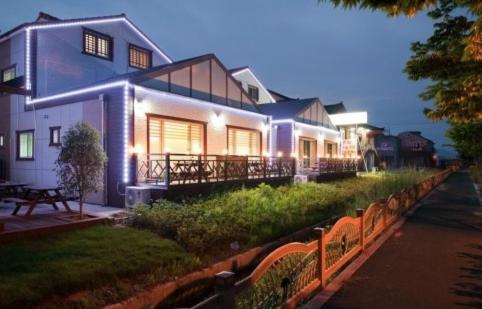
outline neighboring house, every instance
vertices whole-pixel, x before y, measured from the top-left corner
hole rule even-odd
[[[384,133],[384,128],[374,126],[367,123],[367,112],[348,112],[342,101],[338,103],[329,105],[325,105],[325,109],[329,113],[331,121],[337,126],[341,133],[341,153],[343,157],[363,157],[363,169],[371,170],[378,165],[379,159],[375,145],[375,137]]]
[[[421,135],[421,132],[417,131],[408,131],[397,134],[400,140],[401,158],[401,166],[420,167],[431,167],[435,165],[435,159],[434,157],[435,153],[434,142],[428,139]]]
[[[384,135],[383,134],[375,136],[375,145],[377,153],[386,168],[391,169],[399,168],[401,163],[400,160],[400,140],[398,137],[390,135]]]

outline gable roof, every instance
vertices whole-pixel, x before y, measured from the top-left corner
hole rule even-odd
[[[249,68],[249,66],[244,66],[240,67],[229,69],[229,72],[232,74],[243,70]]]
[[[60,27],[65,26],[93,24],[97,23],[106,22],[123,21],[140,36],[158,53],[168,62],[171,63],[172,59],[163,52],[161,48],[148,37],[145,33],[129,20],[124,13],[116,15],[92,17],[69,19],[61,19],[42,12],[40,12],[35,22],[24,23],[0,35],[0,40],[5,39],[19,31],[25,29],[36,29]]]
[[[276,101],[293,100],[295,100],[295,98],[289,97],[285,95],[271,89],[267,89],[268,91],[271,95]]]
[[[276,102],[276,101],[265,87],[259,80],[253,72],[249,67],[250,66],[244,66],[246,67],[242,67],[229,70],[229,71],[233,77],[244,72],[248,72],[254,80],[258,85],[257,85],[267,96],[271,104],[272,103]],[[269,103],[267,102],[259,102],[262,103]]]
[[[258,106],[258,107],[262,113],[272,116],[274,120],[285,119],[292,119],[296,118],[299,113],[303,111],[315,102],[319,102],[319,98],[308,98],[306,99],[299,99],[291,100],[279,101],[275,103],[262,104]]]
[[[328,114],[335,114],[342,113],[346,113],[347,111],[346,107],[345,107],[343,102],[341,100],[341,102],[334,104],[328,105],[324,105],[325,109],[326,110]]]
[[[403,131],[405,132],[400,132],[398,135],[398,137],[400,137],[404,135],[414,135],[432,144],[436,144],[433,141],[423,136],[420,131]]]

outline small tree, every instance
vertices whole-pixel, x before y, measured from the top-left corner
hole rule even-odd
[[[82,122],[78,122],[66,132],[62,138],[59,156],[56,162],[57,172],[60,183],[67,195],[79,197],[79,204],[80,218],[83,218],[83,205],[85,198],[88,193],[95,192],[102,188],[103,173],[107,159],[100,142],[100,137],[98,131],[87,123]]]

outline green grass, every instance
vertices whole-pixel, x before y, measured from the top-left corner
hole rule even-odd
[[[156,281],[167,280],[198,265],[199,261],[184,251],[180,246],[169,240],[162,239],[150,232],[137,230],[129,228],[115,228],[108,226],[97,226],[88,229],[65,233],[54,236],[49,236],[34,240],[0,246],[0,308],[12,307],[18,308],[36,305],[40,302],[55,295],[64,295],[71,292],[99,287],[105,284],[121,286],[120,279],[144,274],[148,275],[145,280],[151,279]],[[123,295],[111,295],[112,299]],[[129,293],[129,291],[121,291],[121,293]]]
[[[374,200],[386,197],[420,181],[429,175],[434,171],[417,171],[409,169],[396,172],[385,172],[329,183],[320,184],[312,183],[282,186],[275,188],[264,184],[252,189],[244,189],[216,195],[204,200],[179,203],[160,201],[152,207],[146,206],[137,208],[133,224],[136,227],[150,230],[162,236],[174,240],[189,251],[203,257],[221,257],[230,253],[230,244],[237,242],[244,249],[273,240],[336,215],[354,214],[356,208],[365,208]]]

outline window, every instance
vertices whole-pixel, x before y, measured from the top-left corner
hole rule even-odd
[[[129,65],[136,68],[145,69],[150,68],[152,64],[152,52],[149,50],[136,46],[132,44],[129,44]]]
[[[252,85],[248,85],[248,93],[251,98],[256,101],[260,100],[259,99],[259,91],[258,87],[256,87]]]
[[[200,154],[204,152],[204,123],[196,122],[187,120],[166,118],[155,116],[150,116],[148,119],[149,131],[148,144],[149,142],[149,152],[153,154],[169,153],[178,154]]]
[[[4,148],[5,146],[5,135],[0,133],[0,148]]]
[[[84,29],[84,53],[100,57],[105,59],[112,60],[113,51],[112,50],[113,45],[112,43],[112,39],[109,35],[102,34],[92,30]]]
[[[259,156],[261,153],[261,132],[256,130],[239,128],[235,127],[228,127],[228,153],[231,155],[240,155]]]
[[[61,144],[60,139],[60,131],[61,127],[50,127],[50,142],[49,146],[58,146]]]
[[[16,70],[15,66],[12,66],[1,71],[1,82],[6,82],[12,80],[16,78]]]
[[[28,130],[26,131],[18,131],[17,134],[17,160],[33,160],[34,158],[34,130]]]

